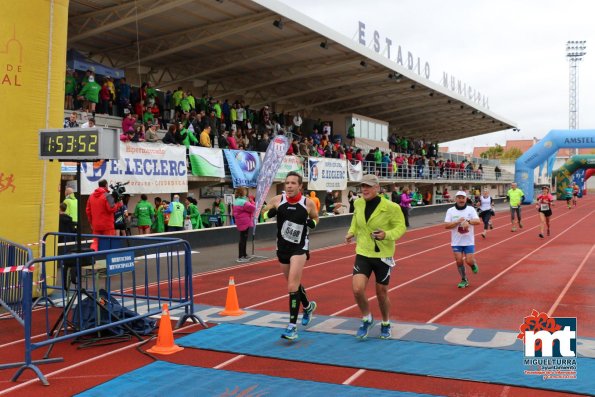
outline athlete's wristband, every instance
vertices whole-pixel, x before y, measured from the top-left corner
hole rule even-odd
[[[265,221],[276,216],[277,214],[277,209],[273,207],[264,213],[263,216],[265,220]]]
[[[308,219],[306,222],[307,227],[309,227],[311,229],[315,229],[317,225],[317,222],[313,219]]]

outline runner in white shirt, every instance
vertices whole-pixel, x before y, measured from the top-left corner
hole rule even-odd
[[[455,206],[448,209],[445,218],[445,228],[451,230],[451,244],[455,259],[458,271],[461,277],[461,281],[458,285],[458,288],[466,288],[469,284],[465,270],[465,263],[469,266],[474,273],[478,273],[478,266],[474,258],[474,225],[479,225],[481,222],[476,211],[473,207],[467,205],[467,194],[463,191],[457,191],[455,199]]]
[[[488,228],[490,228],[491,224],[490,219],[493,214],[494,210],[493,200],[489,194],[489,190],[484,189],[482,195],[477,198],[476,205],[478,209],[479,215],[484,225],[484,230],[481,234],[483,238],[486,238]]]

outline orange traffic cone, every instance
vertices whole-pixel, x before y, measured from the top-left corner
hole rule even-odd
[[[147,351],[151,353],[161,354],[166,355],[172,354],[177,352],[183,350],[183,347],[177,346],[174,342],[173,334],[169,312],[167,304],[163,304],[162,315],[160,321],[157,341],[156,345]]]
[[[235,286],[234,277],[230,275],[228,290],[226,299],[225,310],[221,311],[219,314],[223,316],[240,316],[246,312],[239,308],[239,305]]]

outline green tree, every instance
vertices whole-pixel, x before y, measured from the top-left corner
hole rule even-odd
[[[518,148],[512,147],[502,153],[501,159],[506,159],[515,160],[520,157],[523,153],[523,151]]]
[[[504,149],[501,145],[497,144],[493,147],[491,147],[486,151],[481,153],[480,156],[481,158],[490,159],[500,159],[504,151]]]

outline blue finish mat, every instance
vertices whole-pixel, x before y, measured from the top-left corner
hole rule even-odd
[[[118,377],[101,385],[77,395],[83,397],[129,397],[133,396],[154,397],[239,396],[301,396],[310,396],[314,397],[325,396],[358,397],[370,396],[385,397],[420,397],[429,395],[406,392],[400,392],[327,383],[281,378],[264,375],[259,375],[174,364],[162,361],[158,361]]]
[[[349,367],[483,382],[588,394],[595,392],[595,360],[579,357],[577,361],[577,379],[572,380],[552,379],[544,380],[538,376],[524,374],[523,355],[522,351],[514,351],[396,340],[384,340],[372,338],[362,341],[350,335],[341,335],[301,331],[298,341],[290,342],[280,338],[282,329],[238,324],[221,324],[176,340],[177,344],[182,346],[257,356]]]

